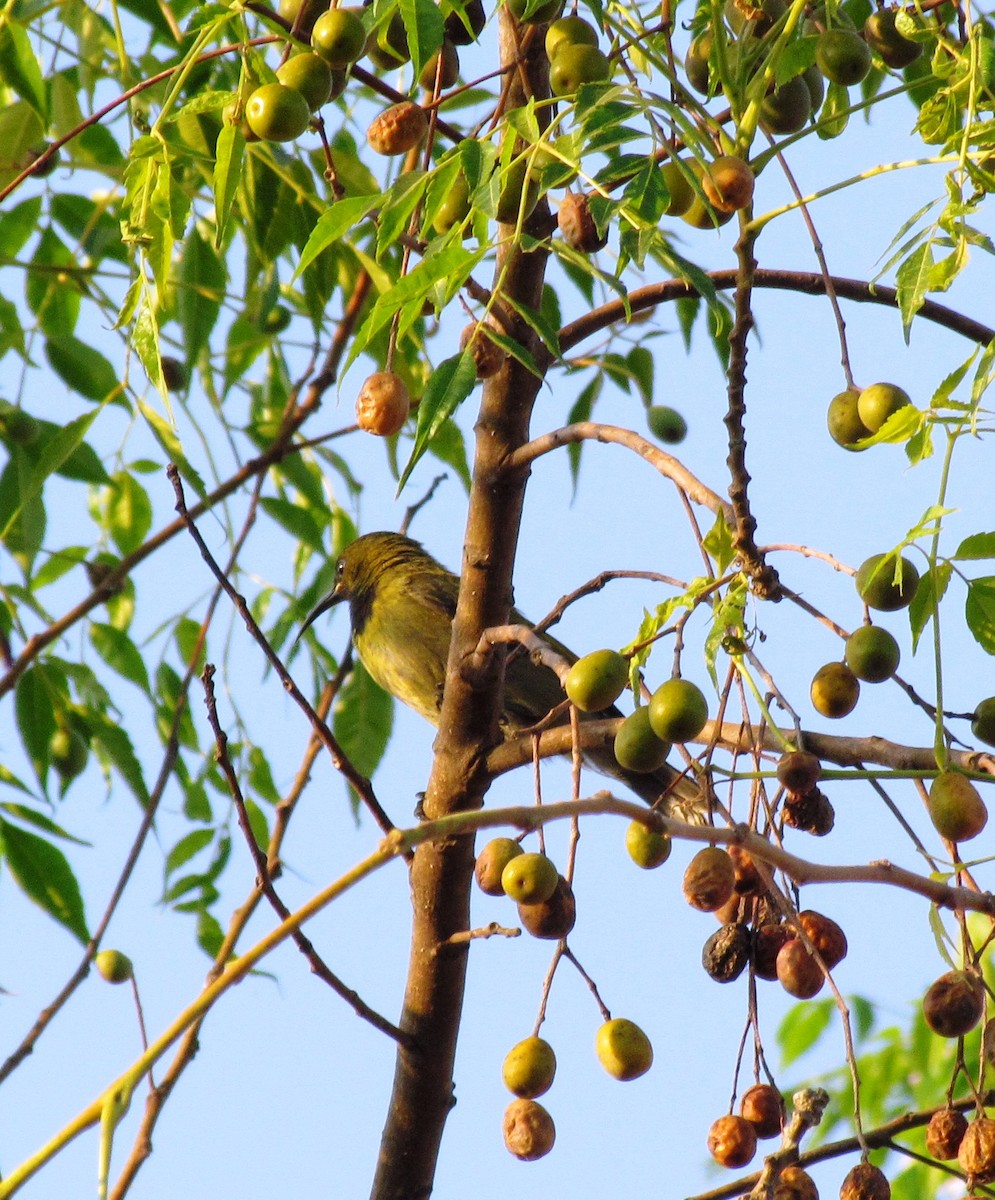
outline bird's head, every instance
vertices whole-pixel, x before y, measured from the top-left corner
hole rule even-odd
[[[298,640],[317,618],[343,600],[349,601],[351,622],[354,631],[359,633],[365,625],[378,590],[384,582],[410,569],[412,565],[431,560],[419,543],[401,534],[390,532],[375,532],[358,537],[343,550],[336,564],[334,585],[331,590],[308,614],[298,635]]]

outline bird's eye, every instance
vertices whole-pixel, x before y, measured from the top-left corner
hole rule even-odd
[[[338,582],[344,575],[345,564],[343,559],[340,559],[337,563],[335,569],[335,577]]]

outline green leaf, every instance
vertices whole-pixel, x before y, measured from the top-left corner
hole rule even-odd
[[[903,329],[907,341],[912,320],[921,307],[929,286],[930,276],[934,263],[931,245],[927,242],[920,245],[900,266],[896,274],[897,296],[902,317]]]
[[[90,939],[79,885],[64,854],[49,841],[0,819],[0,848],[14,880],[26,895],[73,934],[84,946]]]
[[[440,48],[443,40],[444,20],[438,5],[429,0],[399,0],[399,10],[406,30],[413,75],[417,79],[426,61]]]
[[[368,674],[358,659],[353,670],[340,692],[335,705],[333,720],[333,733],[346,755],[361,774],[370,778],[379,763],[390,737],[393,715],[393,700]]]
[[[912,634],[913,653],[930,619],[934,617],[938,606],[946,591],[953,570],[950,562],[939,562],[922,576],[909,610],[910,627]]]
[[[813,1047],[829,1026],[836,1007],[831,999],[817,1002],[804,1002],[794,1005],[783,1020],[777,1032],[777,1041],[781,1048],[783,1065],[787,1067]]]
[[[458,354],[443,361],[432,373],[417,408],[417,422],[414,443],[411,454],[398,483],[398,493],[402,490],[413,469],[442,425],[471,393],[476,383],[476,374],[473,356],[470,350],[465,350]]]
[[[78,319],[80,308],[80,292],[73,282],[77,265],[75,256],[49,226],[42,233],[32,258],[25,289],[28,305],[36,317],[43,333],[50,338],[72,333]],[[68,270],[66,274],[61,273],[63,268]]]
[[[185,666],[189,666],[195,654],[197,654],[196,669],[201,669],[206,659],[206,645],[201,639],[201,624],[190,617],[182,617],[177,622],[174,632],[174,636],[181,660]]]
[[[88,715],[91,744],[102,761],[113,766],[132,792],[142,807],[146,807],[150,797],[141,766],[131,741],[125,730],[108,718],[92,712]]]
[[[628,366],[639,388],[644,404],[648,406],[652,404],[654,388],[654,358],[651,352],[644,346],[637,346],[632,348],[627,356]]]
[[[217,138],[213,179],[216,216],[215,248],[220,251],[223,245],[225,233],[241,177],[246,142],[238,126],[225,124]]]
[[[195,229],[187,236],[180,265],[177,296],[177,312],[183,331],[187,359],[193,361],[206,345],[216,323],[225,291],[226,273],[224,264],[210,244]]]
[[[816,128],[818,136],[824,140],[834,139],[844,132],[849,119],[850,102],[847,88],[839,84],[830,82],[827,88],[825,100],[819,113]]]
[[[189,461],[172,426],[150,406],[139,399],[138,408],[149,425],[156,439],[162,447],[171,462],[177,466],[183,477],[202,499],[206,496],[206,487],[202,478]]]
[[[28,34],[21,26],[13,23],[5,13],[0,19],[0,80],[20,97],[29,104],[44,124],[48,125],[48,109],[42,72],[33,52]]]
[[[138,649],[127,634],[111,625],[100,623],[93,623],[90,628],[90,639],[97,652],[106,664],[117,673],[137,686],[147,695],[150,690],[149,676],[144,662]]]
[[[983,577],[969,581],[965,606],[965,615],[968,626],[977,641],[988,654],[995,655],[995,577]]]
[[[108,531],[122,554],[127,555],[138,549],[148,533],[152,522],[152,510],[148,495],[134,477],[125,471],[115,473],[109,486],[105,489],[104,518]]]
[[[320,552],[324,550],[322,530],[313,515],[308,509],[284,499],[275,497],[263,497],[260,502],[261,507],[276,521],[291,534],[314,550]]]
[[[30,824],[52,836],[61,838],[82,846],[90,846],[90,843],[71,834],[44,814],[20,804],[8,802],[2,802],[0,806],[7,813],[24,823]]]
[[[88,399],[97,402],[113,399],[122,389],[116,370],[100,351],[71,335],[52,336],[45,343],[45,353],[51,367],[69,388]]]
[[[10,452],[10,458],[0,475],[0,540],[26,574],[30,574],[30,567],[44,539],[47,521],[46,512],[37,488],[31,489],[37,474],[35,462],[22,446],[13,446]]]
[[[382,194],[349,197],[335,202],[324,212],[315,225],[301,254],[294,278],[298,278],[319,254],[342,239],[347,232],[356,226],[376,207],[382,202]]]
[[[214,831],[210,829],[197,829],[192,831],[179,840],[168,853],[165,864],[164,873],[167,878],[174,871],[188,862],[214,841]]]
[[[248,752],[249,767],[247,779],[249,786],[255,794],[274,806],[279,804],[281,797],[274,781],[268,760],[262,750],[256,746],[251,746]]]
[[[28,757],[38,777],[43,780],[49,763],[49,742],[56,728],[55,703],[62,689],[57,686],[45,663],[38,663],[23,674],[16,684],[15,695],[15,715],[19,732]]]
[[[970,560],[991,558],[995,557],[995,532],[975,533],[967,537],[961,542],[956,551],[951,557],[955,560]]]

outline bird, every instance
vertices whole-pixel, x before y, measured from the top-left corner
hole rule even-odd
[[[362,535],[345,547],[337,561],[332,589],[306,616],[296,640],[322,615],[341,602],[348,602],[354,647],[367,672],[380,687],[438,727],[454,616],[458,597],[459,577],[444,567],[412,537],[383,530]],[[535,725],[567,699],[556,672],[525,653],[512,653],[507,658],[500,728],[506,738]],[[701,788],[666,764],[649,774],[634,773],[619,766],[609,745],[585,751],[585,760],[596,770],[622,782],[646,802],[686,816],[702,808]],[[538,635],[571,665],[578,657],[546,632]],[[623,716],[614,706],[598,713],[582,714],[588,720]],[[509,621],[532,628],[531,623],[513,608]]]

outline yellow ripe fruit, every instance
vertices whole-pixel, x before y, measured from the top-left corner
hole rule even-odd
[[[511,838],[501,837],[493,839],[486,844],[477,856],[475,863],[475,876],[478,886],[486,895],[505,895],[501,882],[502,874],[507,862],[523,853],[520,843]]]
[[[552,1085],[556,1069],[556,1056],[550,1044],[538,1036],[530,1036],[517,1043],[506,1055],[502,1069],[502,1077],[506,1087],[519,1098],[534,1099],[544,1094]]]
[[[639,821],[634,821],[628,826],[625,842],[628,853],[637,866],[643,869],[653,869],[661,865],[669,858],[672,848],[672,840],[668,834],[652,830]]]
[[[811,700],[814,708],[822,715],[832,719],[839,719],[851,713],[859,698],[859,682],[853,672],[844,662],[831,662],[818,669],[811,683]]]
[[[133,978],[133,965],[129,957],[120,951],[113,949],[101,950],[95,957],[94,963],[100,975],[108,982],[115,984],[121,984]]]
[[[652,1064],[653,1054],[651,1042],[642,1029],[632,1021],[624,1018],[616,1018],[603,1023],[596,1032],[595,1049],[600,1063],[609,1074],[620,1081],[632,1080],[646,1073]]]
[[[518,903],[529,904],[539,904],[549,900],[557,886],[559,876],[555,866],[549,858],[540,853],[524,853],[512,858],[506,865],[502,872],[501,881],[505,894]]]
[[[410,409],[410,399],[403,381],[393,372],[386,371],[375,373],[366,379],[357,398],[356,419],[359,426],[366,431],[382,437],[391,436],[399,432],[406,420]]]
[[[864,424],[859,415],[858,406],[860,392],[856,389],[848,389],[837,394],[830,403],[827,413],[827,425],[830,435],[836,443],[849,450],[859,450],[855,443],[869,436],[871,431]]]
[[[873,433],[877,432],[890,416],[911,404],[911,397],[901,388],[891,383],[875,383],[861,391],[857,403],[857,409],[861,422]]]
[[[947,840],[957,842],[969,840],[981,833],[987,823],[988,815],[986,806],[978,790],[966,776],[956,770],[946,770],[939,773],[930,786],[928,800],[928,809],[931,820],[938,833]]]

